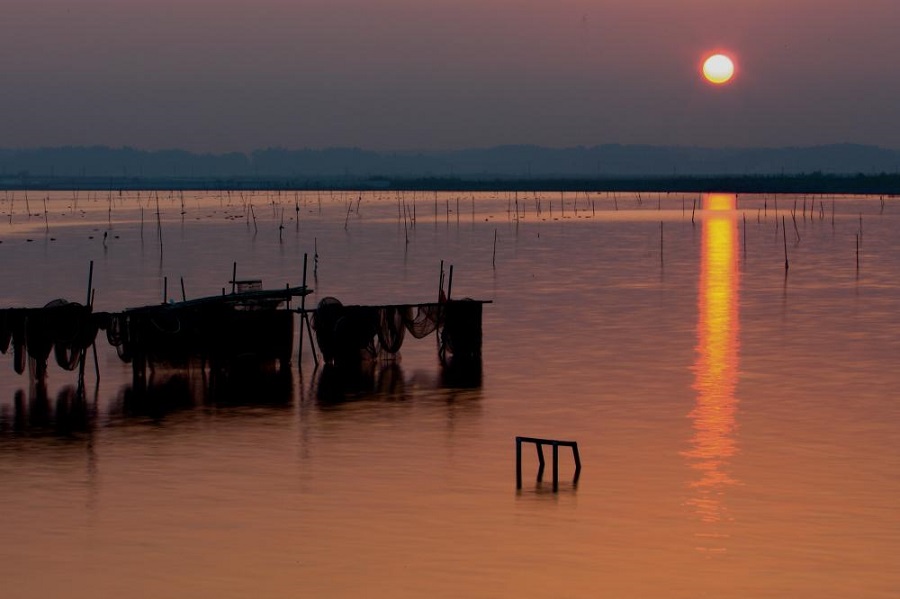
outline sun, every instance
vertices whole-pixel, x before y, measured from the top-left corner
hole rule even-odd
[[[733,60],[729,56],[719,53],[708,57],[704,62],[702,68],[702,73],[706,80],[715,85],[721,85],[730,81],[733,77],[735,69]]]

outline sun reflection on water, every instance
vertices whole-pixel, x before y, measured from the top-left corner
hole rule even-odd
[[[732,520],[724,501],[725,489],[738,482],[729,473],[729,460],[738,450],[735,438],[737,399],[735,395],[739,356],[739,329],[738,306],[739,284],[737,237],[734,210],[737,196],[731,194],[710,194],[704,197],[704,209],[709,211],[703,222],[703,237],[698,302],[697,357],[693,369],[695,376],[693,388],[697,391],[696,403],[689,415],[694,429],[689,448],[684,454],[691,466],[700,476],[689,483],[695,494],[688,502],[705,526],[697,535],[704,539],[701,551],[724,551],[722,543],[727,535],[719,531],[721,522]]]

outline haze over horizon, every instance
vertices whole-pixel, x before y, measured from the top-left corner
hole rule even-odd
[[[899,97],[900,14],[892,0],[736,0],[725,7],[711,0],[610,0],[564,0],[560,2],[361,0],[181,0],[83,1],[76,4],[61,0],[6,0],[0,21],[0,69],[5,91],[0,97],[0,147],[108,146],[218,153],[273,147],[298,148],[358,147],[378,151],[443,150],[525,144],[559,148],[608,144],[713,147],[787,147],[850,143],[900,148],[897,108]],[[734,82],[715,89],[698,77],[701,57],[716,49],[729,50],[738,64]]]

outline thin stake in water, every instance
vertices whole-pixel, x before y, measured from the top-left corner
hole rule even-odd
[[[497,235],[497,230],[495,227],[494,234],[493,250],[492,261],[492,266],[495,270],[496,266],[496,257]]]
[[[660,220],[660,265],[663,266],[664,262],[664,223]]]
[[[785,271],[789,270],[789,265],[787,249],[786,236],[786,226],[784,222],[784,216],[782,216],[782,227],[784,247],[785,263]]]

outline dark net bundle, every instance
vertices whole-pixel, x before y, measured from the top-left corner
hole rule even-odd
[[[319,303],[317,308],[313,313],[312,320],[312,324],[316,337],[316,341],[326,363],[333,362],[336,352],[336,342],[334,338],[335,325],[337,321],[341,316],[343,311],[343,306],[340,301],[332,297],[325,297]]]
[[[337,298],[327,297],[321,300],[313,315],[312,321],[317,343],[326,363],[353,363],[379,356],[389,358],[397,354],[401,348],[407,331],[415,338],[422,338],[434,332],[441,326],[442,308],[439,304],[368,306],[344,306]]]
[[[27,351],[25,337],[25,331],[27,319],[28,309],[4,309],[0,324],[0,349],[5,355],[12,344],[13,352],[13,364],[16,374],[22,374],[25,369],[27,357]]]
[[[401,307],[390,306],[377,309],[378,317],[378,325],[377,334],[379,345],[379,353],[396,354],[401,348],[405,335],[405,323],[409,318],[411,311],[410,307]]]
[[[317,343],[326,363],[352,363],[376,356],[375,338],[379,329],[379,315],[375,309],[361,306],[344,306],[337,298],[327,297],[322,299],[313,315],[312,324],[315,331]]]
[[[99,319],[94,316],[90,307],[60,299],[51,301],[42,308],[4,310],[0,327],[0,348],[5,354],[11,340],[14,351],[14,370],[21,375],[25,371],[26,358],[31,360],[32,372],[39,377],[44,377],[51,352],[60,367],[73,371],[82,358],[84,351],[93,344],[99,327]]]
[[[56,300],[47,305],[49,309],[45,310],[49,317],[54,350],[54,356],[58,365],[67,370],[74,370],[82,358],[85,351],[94,344],[98,331],[101,325],[102,315],[93,313],[91,307],[63,300]]]
[[[0,311],[0,353],[5,354],[9,347],[12,336],[12,321],[14,320],[12,316],[13,310],[5,309]]]
[[[432,333],[438,329],[441,324],[443,317],[443,304],[429,303],[416,306],[416,313],[414,317],[411,316],[411,308],[409,318],[404,321],[405,327],[415,338],[420,339]]]
[[[436,332],[443,324],[444,304],[427,303],[418,305],[384,306],[376,308],[379,313],[379,328],[378,332],[379,348],[379,353],[391,356],[399,352],[407,330],[417,340]]]
[[[117,354],[122,361],[127,363],[131,362],[133,356],[132,353],[130,329],[127,315],[123,313],[113,313],[109,315],[106,332],[108,342],[116,348]]]

